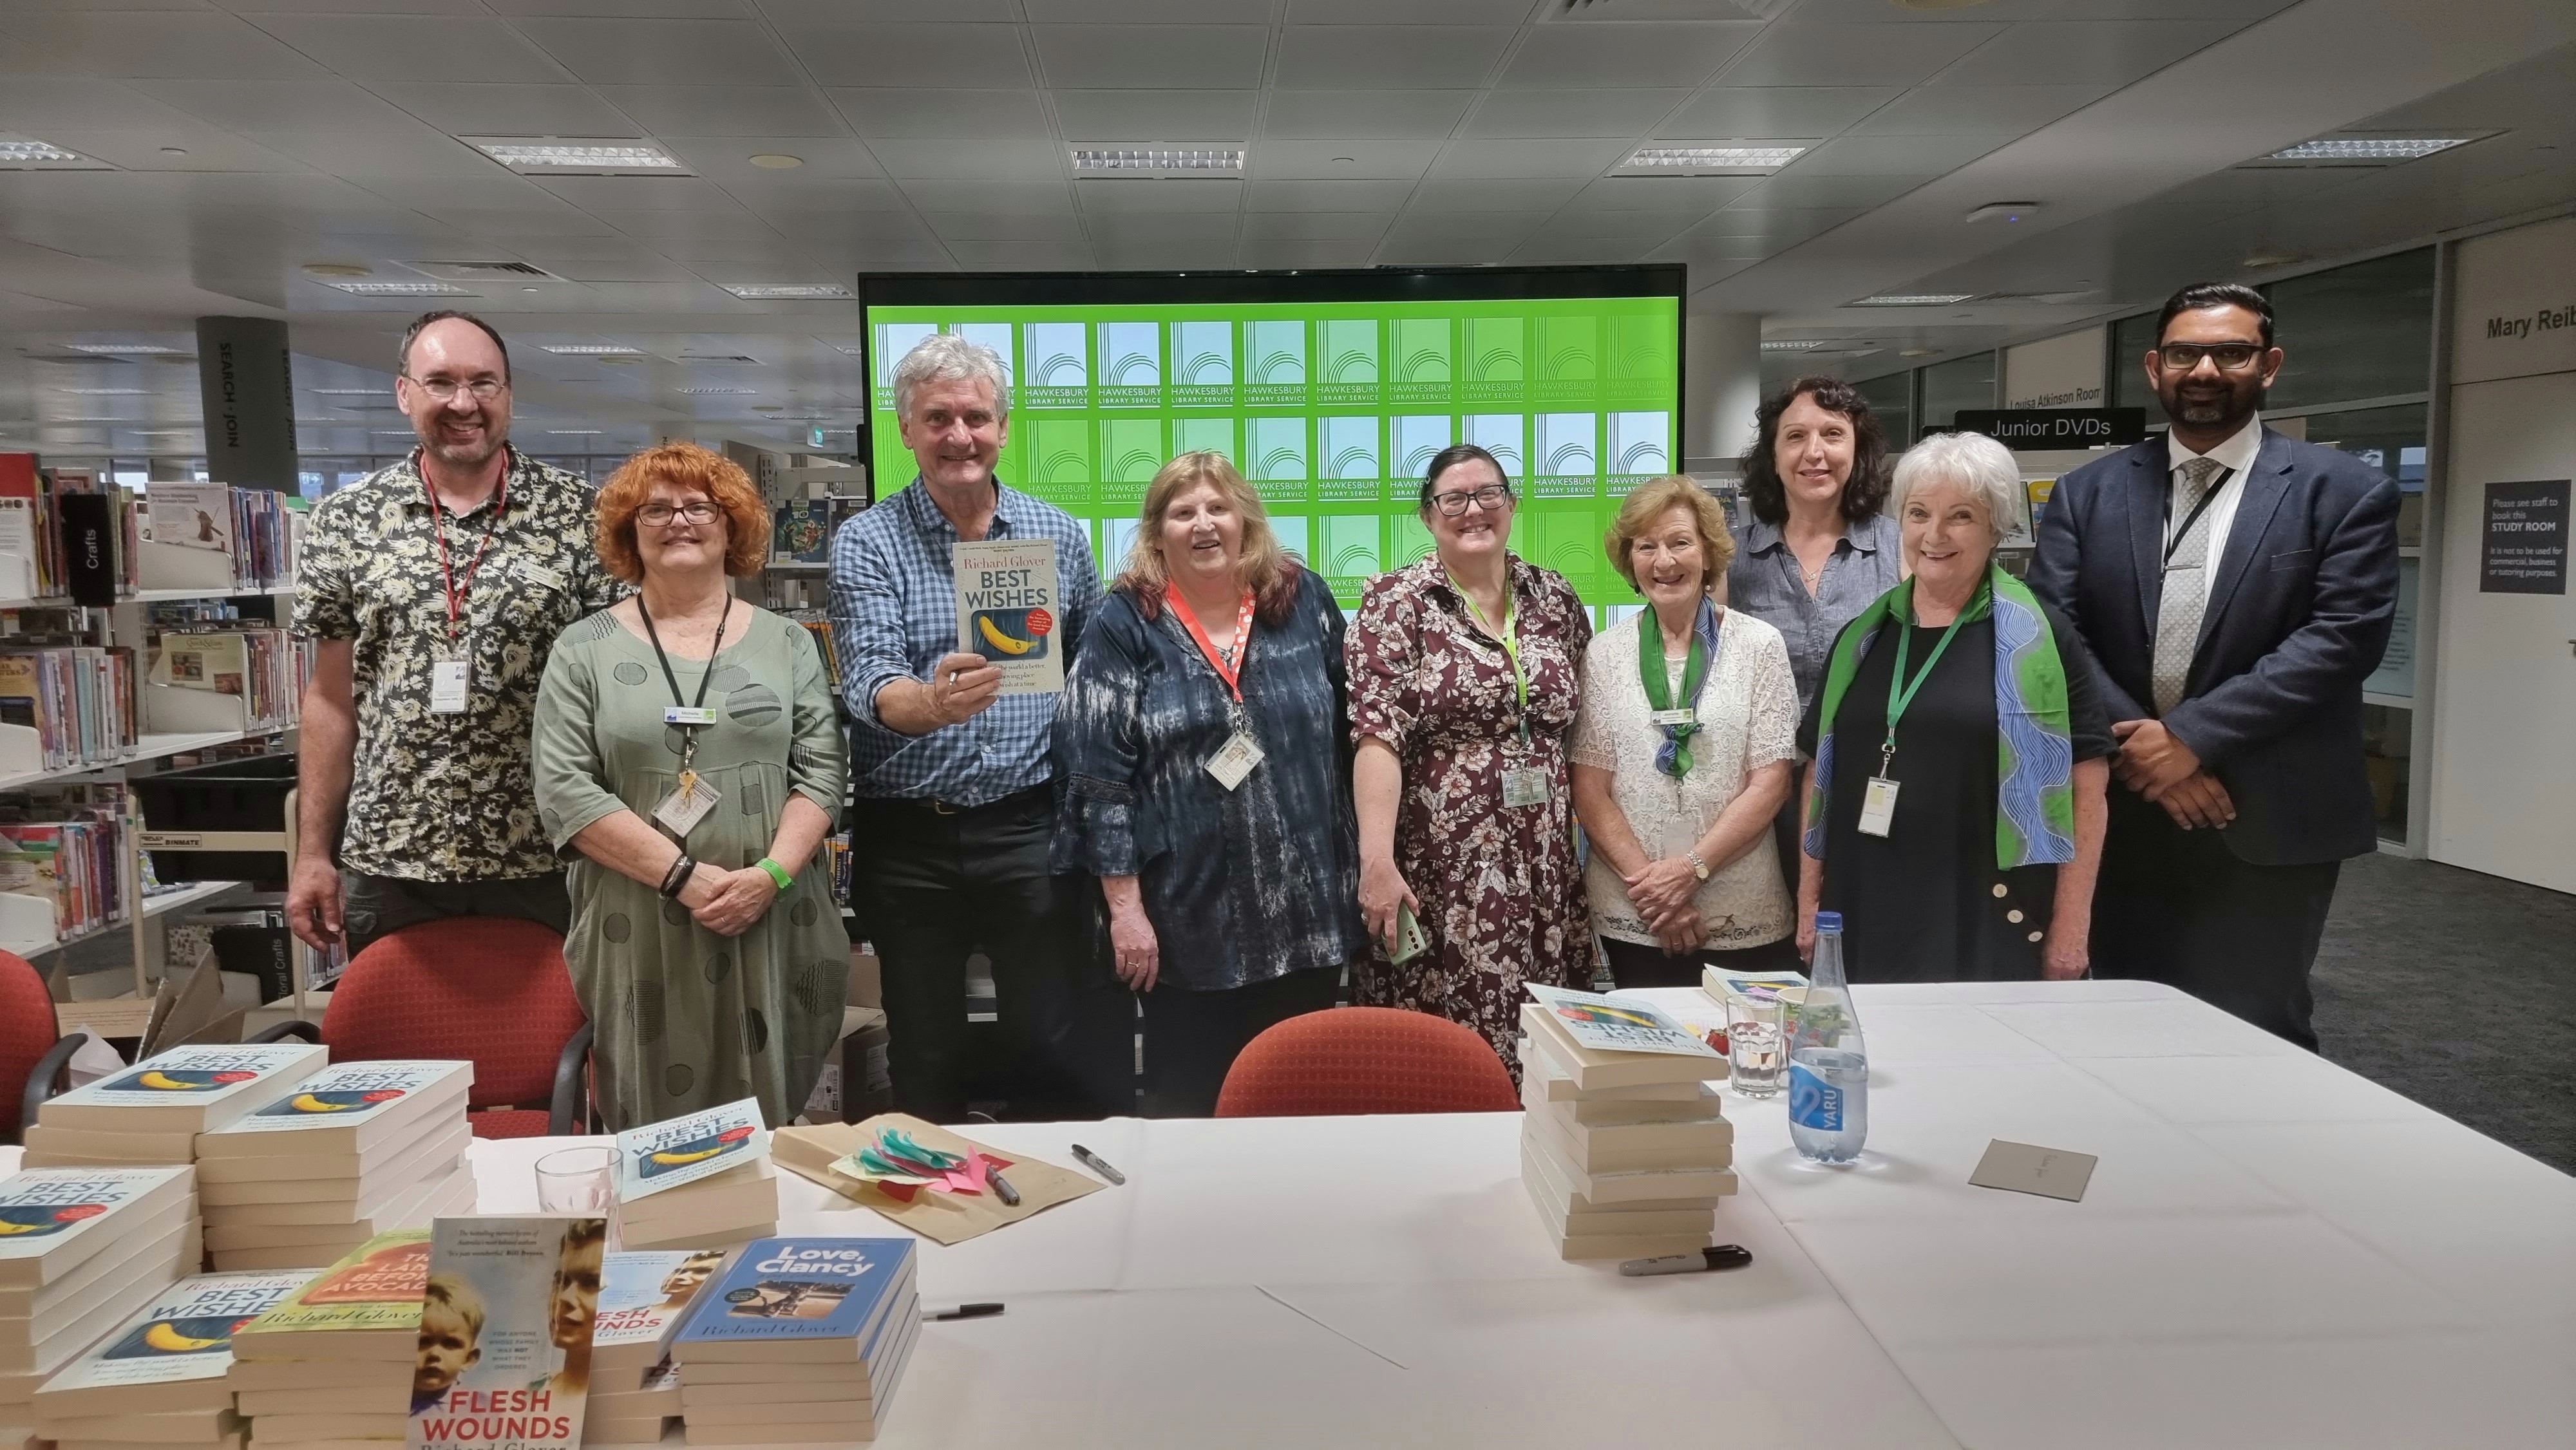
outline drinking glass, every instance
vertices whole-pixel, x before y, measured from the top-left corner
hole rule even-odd
[[[541,1212],[604,1216],[609,1210],[613,1193],[614,1148],[602,1146],[586,1146],[559,1150],[538,1159],[535,1170]]]
[[[1729,1053],[1732,1085],[1739,1094],[1759,1098],[1774,1095],[1780,1088],[1784,1041],[1783,1003],[1775,998],[1752,998],[1730,995],[1727,1004]]]

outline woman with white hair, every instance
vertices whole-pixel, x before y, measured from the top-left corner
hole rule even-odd
[[[1838,635],[1800,734],[1809,759],[1800,893],[1800,951],[1810,951],[1817,909],[1843,913],[1847,971],[1863,983],[2081,977],[2087,967],[2090,908],[2103,837],[2111,730],[2094,688],[2093,666],[2073,628],[1993,560],[2022,485],[2010,452],[1985,435],[1959,433],[1929,437],[1902,456],[1893,480],[1902,547],[1911,576],[1872,602]]]

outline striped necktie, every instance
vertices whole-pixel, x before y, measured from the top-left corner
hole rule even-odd
[[[2172,513],[2184,521],[2181,535],[2169,544],[2165,560],[2153,655],[2152,694],[2158,716],[2168,713],[2182,701],[2207,600],[2209,572],[2209,533],[2202,504],[2226,469],[2219,462],[2203,456],[2186,462],[2173,492]]]

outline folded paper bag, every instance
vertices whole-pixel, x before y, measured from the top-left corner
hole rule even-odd
[[[854,1124],[827,1124],[776,1129],[771,1155],[782,1166],[943,1245],[961,1242],[1101,1189],[1103,1183],[1069,1169],[990,1148],[907,1114],[885,1114]],[[862,1146],[876,1142],[882,1130],[890,1127],[909,1135],[924,1146],[959,1154],[980,1153],[1000,1163],[1022,1202],[1009,1207],[992,1193],[919,1193],[904,1203],[875,1185],[836,1170],[830,1165]]]

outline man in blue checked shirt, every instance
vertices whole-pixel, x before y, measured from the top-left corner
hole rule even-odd
[[[1082,1028],[1084,991],[1099,972],[1093,901],[1085,878],[1048,872],[1055,806],[1049,750],[1057,694],[1000,695],[1000,672],[979,655],[958,651],[952,544],[988,538],[1053,539],[1063,611],[1058,628],[1068,665],[1102,596],[1084,527],[1058,507],[1000,484],[994,466],[1008,436],[1009,384],[1003,361],[990,349],[944,333],[923,339],[894,369],[900,435],[917,460],[917,479],[844,525],[834,541],[829,577],[831,617],[852,729],[854,907],[882,962],[891,1072],[898,1109],[940,1123],[966,1116],[966,959],[980,949],[992,963],[1002,1041],[1016,1071],[1014,1106],[1035,1117],[1091,1116],[1126,1103],[1093,1103],[1082,1085],[1108,1057]]]

